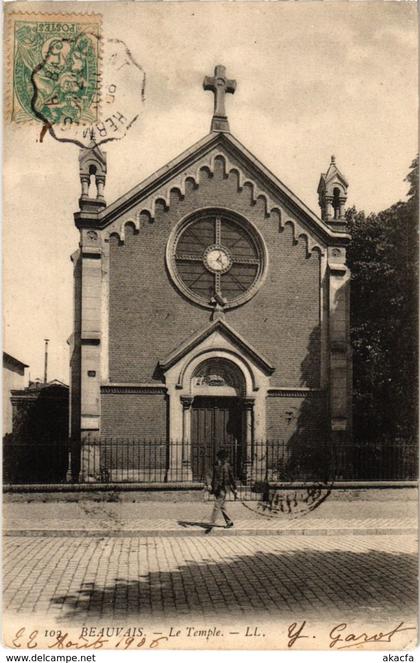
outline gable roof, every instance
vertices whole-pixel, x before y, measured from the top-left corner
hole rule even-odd
[[[221,148],[224,153],[233,157],[253,175],[269,193],[278,198],[289,208],[319,237],[323,238],[326,242],[347,240],[351,237],[343,233],[336,233],[267,168],[230,133],[212,132],[206,136],[144,180],[97,214],[97,220],[102,227],[106,226],[177,176],[181,174],[189,167],[200,160],[216,147]]]
[[[5,365],[5,363],[9,363],[16,367],[17,368],[23,369],[28,367],[29,366],[25,363],[21,361],[4,351],[3,352],[3,365]]]
[[[275,369],[269,361],[243,338],[242,336],[223,320],[217,320],[203,328],[187,339],[163,360],[159,361],[159,365],[162,370],[166,371],[175,364],[191,350],[215,332],[220,332],[232,342],[247,356],[267,374],[272,374]]]

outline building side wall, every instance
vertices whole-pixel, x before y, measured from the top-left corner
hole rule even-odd
[[[7,365],[3,367],[3,398],[2,402],[3,406],[3,412],[2,416],[3,420],[3,435],[5,435],[12,432],[13,426],[13,409],[11,401],[11,390],[24,389],[26,379],[23,368],[19,368],[9,365]]]
[[[316,480],[326,479],[333,480],[335,476],[335,465],[328,442],[329,438],[326,401],[325,395],[318,394],[304,397],[268,397],[267,402],[267,435],[266,454],[267,470],[274,478],[290,481],[299,479]]]
[[[74,332],[71,339],[70,350],[70,434],[73,439],[78,439],[80,434],[81,392],[81,289],[82,285],[81,276],[81,259],[79,255],[74,257],[74,299],[73,304]]]
[[[138,440],[167,440],[167,397],[163,394],[122,394],[102,394],[101,398],[102,420],[102,438],[130,438]]]
[[[301,443],[305,441],[312,444],[327,442],[327,403],[325,394],[319,394],[310,396],[294,397],[268,397],[267,402],[267,438],[286,443],[296,443],[297,437]]]

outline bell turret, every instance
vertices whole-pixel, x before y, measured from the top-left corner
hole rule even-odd
[[[334,154],[333,155],[328,169],[326,173],[322,173],[320,179],[318,187],[319,204],[321,209],[321,216],[324,221],[338,231],[345,231],[345,205],[347,198],[348,183],[344,176],[337,167]]]
[[[81,149],[79,153],[79,173],[81,185],[81,196],[79,200],[80,210],[98,210],[106,207],[104,195],[104,189],[107,169],[106,164],[106,155],[97,144],[95,140],[94,132],[92,131],[91,136],[91,140],[88,147]],[[90,190],[93,183],[96,187],[96,196],[90,196]]]

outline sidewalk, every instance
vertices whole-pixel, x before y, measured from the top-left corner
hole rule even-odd
[[[5,502],[3,506],[3,528],[6,536],[117,536],[130,537],[163,536],[180,537],[203,536],[212,510],[212,501],[175,503],[155,501],[129,503],[93,502],[82,497],[79,502],[50,502],[46,503],[32,502],[25,503]],[[417,505],[416,501],[391,500],[339,502],[327,499],[317,508],[306,514],[299,513],[299,504],[294,513],[261,514],[261,505],[257,502],[227,502],[228,511],[236,525],[231,529],[224,529],[222,518],[211,532],[210,537],[270,535],[304,535],[337,536],[349,534],[360,535],[379,534],[377,535],[417,533]]]

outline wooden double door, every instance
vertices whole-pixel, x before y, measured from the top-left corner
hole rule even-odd
[[[211,474],[216,458],[217,449],[223,448],[227,451],[234,474],[237,479],[241,479],[245,457],[244,440],[244,416],[241,398],[231,397],[198,397],[194,398],[192,406],[191,431],[191,460],[193,479],[201,481]]]

